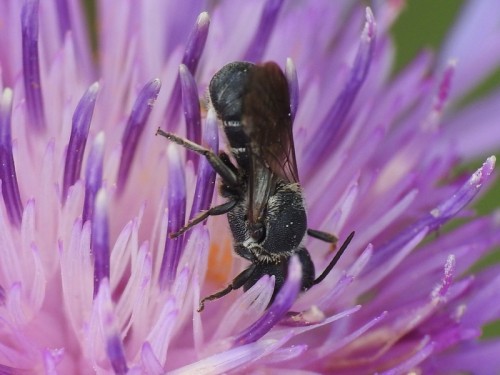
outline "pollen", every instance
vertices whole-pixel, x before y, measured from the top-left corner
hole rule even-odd
[[[206,279],[217,284],[226,284],[232,277],[232,262],[233,264],[232,245],[229,236],[227,236],[220,241],[212,241],[210,247]]]

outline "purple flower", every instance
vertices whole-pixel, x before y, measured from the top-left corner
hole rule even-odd
[[[500,318],[500,281],[498,264],[471,274],[470,266],[500,243],[498,213],[477,217],[469,204],[493,179],[495,156],[486,157],[500,148],[498,90],[464,106],[461,99],[500,65],[498,17],[492,0],[467,2],[442,51],[436,57],[425,51],[397,76],[390,77],[394,49],[387,30],[401,9],[401,2],[380,2],[371,10],[350,1],[151,1],[97,2],[98,47],[93,50],[80,2],[60,0],[0,1],[0,176],[3,201],[0,208],[0,374],[29,373],[203,374],[299,371],[344,374],[458,373],[490,374],[500,372],[500,340],[481,338],[482,326]],[[205,98],[210,78],[226,63],[234,60],[275,61],[283,67],[289,84],[298,169],[307,205],[309,227],[334,233],[342,241],[353,229],[357,233],[345,254],[325,280],[305,293],[299,293],[302,269],[297,257],[292,256],[286,282],[268,309],[274,287],[274,277],[264,276],[248,292],[235,291],[197,311],[199,299],[225,287],[249,263],[232,254],[230,233],[225,217],[212,217],[177,239],[168,237],[201,211],[224,201],[215,192],[216,176],[207,160],[155,135],[157,126],[218,151],[218,119]],[[305,243],[318,270],[324,269],[333,256],[328,245],[307,237]],[[456,166],[479,159],[486,160],[474,173],[456,175]],[[441,226],[457,217],[461,224],[440,231]]]

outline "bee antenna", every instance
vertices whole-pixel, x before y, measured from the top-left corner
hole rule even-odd
[[[339,260],[347,248],[351,241],[354,236],[355,232],[353,230],[344,242],[338,251],[335,256],[326,268],[321,274],[320,276],[313,281],[312,285],[314,285],[318,284],[324,280],[325,278],[330,272]]]

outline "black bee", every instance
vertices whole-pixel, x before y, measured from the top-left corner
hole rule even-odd
[[[205,301],[214,300],[242,287],[246,292],[264,275],[274,275],[276,280],[272,300],[285,282],[290,258],[295,254],[299,257],[302,267],[302,290],[304,291],[321,282],[336,264],[352,239],[354,232],[350,234],[333,259],[320,276],[316,278],[314,265],[303,242],[306,234],[335,245],[337,238],[327,233],[307,228],[307,218],[302,191],[299,181],[294,148],[288,83],[280,67],[274,61],[258,65],[246,62],[234,62],[224,66],[212,79],[209,86],[210,101],[222,123],[236,166],[227,154],[222,151],[219,155],[190,141],[158,129],[157,133],[191,150],[204,155],[221,178],[220,194],[228,201],[201,213],[178,232],[170,235],[176,237],[209,216],[227,214],[229,224],[234,240],[234,249],[237,254],[250,261],[251,265],[233,279],[228,287],[201,300],[198,311],[203,310]]]

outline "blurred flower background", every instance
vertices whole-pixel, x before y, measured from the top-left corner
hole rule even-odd
[[[98,1],[81,4],[76,0],[28,0],[0,2],[0,175],[3,200],[0,210],[0,374],[127,374],[188,374],[308,372],[350,374],[458,373],[492,374],[500,372],[500,343],[495,326],[500,320],[500,269],[492,256],[500,241],[499,197],[494,155],[500,148],[500,91],[496,85],[500,63],[500,16],[495,0],[439,2],[449,13],[440,12],[435,1],[410,2],[406,14],[404,1],[173,1]],[[222,200],[216,195],[216,177],[206,161],[154,135],[158,126],[215,149],[224,147],[224,140],[218,141],[217,120],[206,99],[206,86],[215,72],[230,60],[277,61],[284,69],[290,84],[298,166],[308,208],[309,226],[336,234],[342,240],[354,229],[357,235],[339,264],[322,283],[297,297],[301,267],[292,257],[287,283],[268,310],[274,279],[265,276],[248,292],[237,291],[207,305],[203,314],[196,311],[200,298],[226,286],[247,263],[233,255],[226,217],[214,217],[177,240],[168,239],[167,233],[178,230],[188,218]],[[306,242],[319,274],[333,256],[328,246],[308,237]],[[420,50],[432,35],[435,52]]]

